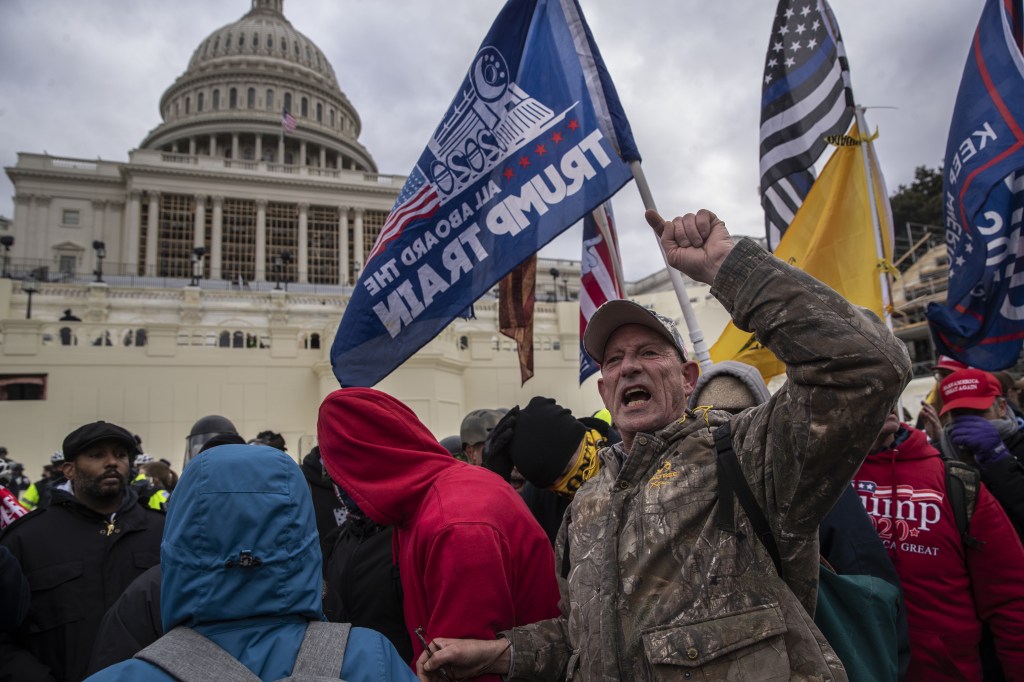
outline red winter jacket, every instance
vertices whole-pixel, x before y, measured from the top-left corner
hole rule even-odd
[[[438,442],[407,406],[383,392],[362,388],[344,388],[327,396],[319,410],[318,433],[321,456],[332,479],[348,493],[373,522],[394,527],[394,548],[404,593],[404,613],[416,660],[423,648],[412,630],[422,625],[427,641],[437,637],[493,639],[499,631],[558,616],[558,593],[553,552],[549,540],[515,490],[493,472],[455,460]]]
[[[852,481],[897,569],[904,591],[911,642],[911,661],[906,680],[983,680],[978,648],[982,622],[987,622],[995,635],[999,657],[1008,680],[1024,680],[1024,549],[1005,512],[982,484],[979,490],[976,508],[970,526],[970,534],[983,543],[978,548],[964,548],[945,490],[945,467],[938,451],[928,443],[924,433],[903,423],[892,448],[870,454]]]

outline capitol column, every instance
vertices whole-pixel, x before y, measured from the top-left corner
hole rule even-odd
[[[323,146],[321,146],[319,152],[319,168],[326,168],[326,148]]]
[[[103,200],[92,200],[91,205],[93,212],[93,240],[105,241],[107,214],[107,201]]]
[[[279,136],[278,149],[278,153],[276,163],[284,165],[285,161],[285,145],[284,138],[283,134]]]
[[[339,206],[338,240],[339,250],[339,285],[346,286],[350,284],[349,275],[349,261],[348,257],[349,245],[348,222],[348,207],[344,206]]]
[[[266,213],[267,199],[258,199],[256,202],[257,210],[256,233],[255,258],[255,282],[266,281]]]
[[[28,248],[27,253],[39,257],[45,252],[46,242],[49,236],[50,224],[50,207],[52,198],[48,196],[32,195],[33,203],[34,224],[37,228],[26,235],[28,239]]]
[[[232,153],[231,160],[239,160],[239,135],[235,132],[232,136]]]
[[[216,156],[216,134],[210,134],[209,139],[209,156]]]
[[[254,160],[257,162],[262,161],[262,134],[258,133],[255,136],[255,156]]]
[[[307,146],[305,140],[300,140],[300,150],[299,154],[300,158],[297,165],[302,166],[306,166],[306,160]]]
[[[13,228],[15,234],[30,235],[35,233],[34,223],[32,221],[32,201],[29,195],[21,193],[17,193],[14,198],[14,221]],[[32,258],[36,255],[28,250],[28,244],[21,245],[16,243],[15,246],[19,248],[21,253],[26,254],[26,257]]]
[[[190,136],[189,139],[189,156],[196,156],[196,140],[194,136]]]
[[[144,276],[157,276],[158,233],[158,226],[160,193],[155,191],[148,191],[147,196],[149,204],[148,213],[147,234]]]
[[[356,271],[352,275],[353,279],[357,280],[364,265],[365,252],[364,233],[364,208],[355,208],[354,236],[354,266]]]
[[[195,202],[194,233],[193,247],[205,247],[205,219],[206,195],[195,195]]]
[[[210,279],[218,280],[222,278],[222,242],[223,200],[223,196],[213,196],[213,205],[212,228],[210,260]]]
[[[298,232],[298,283],[305,283],[309,282],[308,271],[308,203],[299,203]]]
[[[128,265],[132,274],[138,274],[138,265],[140,233],[141,192],[137,190],[132,190],[128,192],[129,199],[127,209],[124,217],[125,223],[124,227],[125,241],[124,247],[125,251],[122,256],[122,260]]]

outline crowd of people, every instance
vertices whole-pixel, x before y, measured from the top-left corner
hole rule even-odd
[[[140,440],[121,426],[100,420],[68,433],[40,480],[32,483],[3,452],[0,548],[0,681],[275,679],[416,680],[969,680],[1024,679],[1024,428],[1014,382],[944,358],[936,367],[937,389],[912,426],[897,405],[911,368],[905,348],[879,319],[747,240],[734,241],[716,215],[704,210],[667,221],[647,212],[672,267],[710,286],[739,327],[750,330],[787,365],[787,382],[772,395],[754,368],[730,361],[700,372],[671,320],[627,300],[610,301],[593,313],[582,342],[602,370],[597,388],[606,410],[580,417],[543,395],[509,409],[473,409],[457,434],[440,440],[399,400],[377,389],[343,387],[324,398],[317,420],[318,446],[294,460],[280,435],[268,429],[247,442],[223,415],[203,416],[186,435],[183,469],[143,453]]]

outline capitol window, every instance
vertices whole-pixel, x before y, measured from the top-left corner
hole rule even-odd
[[[219,90],[215,89],[212,94],[212,110],[218,110],[220,105],[220,95]]]
[[[190,97],[186,97],[185,100],[185,113],[188,114],[190,113],[190,105],[191,101]]]
[[[199,93],[197,96],[197,111],[201,113],[204,109],[204,93]]]
[[[67,225],[74,225],[76,226],[80,224],[80,212],[76,209],[64,209],[62,212],[62,224]]]
[[[258,33],[254,33],[253,35],[252,42],[252,47],[254,48],[258,48],[259,46],[259,37]]]
[[[232,87],[229,91],[229,109],[237,109],[237,89]]]
[[[322,123],[323,121],[323,107],[321,103],[317,103],[316,108],[316,118],[317,122]]]
[[[248,88],[247,93],[247,109],[256,109],[256,92],[255,88]]]
[[[265,104],[266,110],[270,111],[274,111],[274,93],[273,89],[267,89],[265,96]]]
[[[301,116],[308,118],[309,114],[308,98],[302,96],[301,103]]]
[[[273,38],[271,34],[268,34],[266,38],[266,46],[268,50],[273,48]]]
[[[284,110],[291,112],[292,110],[292,97],[290,93],[284,93]]]
[[[37,374],[15,375],[0,375],[0,401],[25,400],[46,400],[47,374]]]

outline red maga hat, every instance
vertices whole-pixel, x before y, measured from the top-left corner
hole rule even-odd
[[[954,409],[963,408],[979,410],[985,410],[991,406],[996,398],[1003,394],[1002,387],[999,381],[990,373],[976,369],[968,368],[954,372],[940,382],[940,391],[943,402],[943,406],[940,415],[944,414]]]

